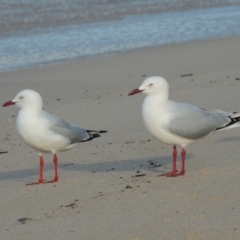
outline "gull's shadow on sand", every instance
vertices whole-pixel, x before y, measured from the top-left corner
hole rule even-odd
[[[172,160],[172,156],[163,156],[159,157],[153,157],[143,158],[131,159],[111,161],[100,163],[102,162],[96,163],[75,163],[72,165],[70,165],[62,168],[72,171],[76,171],[99,172],[106,172],[115,171],[122,172],[143,170],[154,171],[159,171],[159,173],[166,172],[166,166],[168,166],[170,170],[171,168]],[[187,160],[191,160],[195,157],[191,154],[188,154],[187,159]],[[159,167],[155,167],[150,163],[154,163],[159,164]],[[178,157],[178,161],[180,162],[180,157]]]
[[[144,170],[152,171],[160,173],[165,173],[171,170],[172,158],[169,154],[169,156],[163,156],[158,158],[154,157],[143,158],[131,159],[120,160],[116,160],[105,162],[90,163],[86,162],[87,163],[69,162],[59,162],[59,169],[63,170],[95,173],[102,172],[109,172],[113,171],[118,172],[122,172]],[[8,171],[4,171],[0,172],[0,180],[5,180],[14,179],[18,180],[22,179],[26,179],[33,176],[37,179],[38,175],[39,167],[37,163],[35,168],[20,170]],[[53,163],[45,163],[44,172],[51,171],[54,175],[53,168]],[[194,158],[192,154],[188,154],[187,161],[192,160]],[[154,162],[160,165],[156,167],[150,164]],[[166,170],[166,164],[169,167]],[[180,161],[180,156],[177,160]]]

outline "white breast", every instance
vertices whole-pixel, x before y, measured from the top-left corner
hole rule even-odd
[[[157,104],[157,100],[151,99],[151,97],[146,97],[143,104],[142,111],[142,115],[144,123],[146,128],[154,138],[166,144],[175,145],[179,145],[183,147],[184,147],[192,143],[194,141],[187,139],[183,138],[175,135],[168,131],[166,127],[168,124],[170,120],[170,115],[168,114],[167,107],[162,104]]]
[[[66,149],[69,145],[69,139],[66,138],[58,134],[56,134],[49,130],[49,125],[48,127],[46,121],[38,116],[36,116],[30,112],[26,111],[28,110],[21,109],[19,112],[16,123],[17,130],[20,135],[26,144],[35,149],[41,152],[50,152],[66,150]]]

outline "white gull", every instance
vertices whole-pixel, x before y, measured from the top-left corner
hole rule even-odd
[[[43,110],[43,104],[42,99],[39,93],[35,91],[26,89],[18,93],[14,99],[3,104],[3,107],[9,106],[14,104],[20,108],[16,121],[16,128],[25,143],[29,146],[37,150],[39,154],[40,161],[39,180],[35,182],[26,185],[31,185],[43,183],[50,183],[58,181],[58,160],[56,152],[68,150],[76,146],[78,142],[83,142],[91,140],[96,137],[100,137],[99,133],[105,133],[106,131],[87,130],[81,127],[70,124],[61,118]],[[54,177],[52,181],[45,182],[43,177],[44,161],[42,153],[53,153],[54,171]]]
[[[142,92],[147,95],[143,103],[142,110],[142,115],[145,126],[152,136],[159,141],[173,146],[173,164],[172,171],[169,173],[160,175],[169,177],[176,176],[180,176],[185,174],[185,165],[186,147],[198,140],[203,138],[212,133],[230,129],[236,127],[240,127],[240,112],[227,112],[219,110],[206,110],[193,105],[173,101],[169,100],[169,87],[168,83],[164,78],[157,76],[146,78],[140,87],[129,92],[129,95],[133,95]],[[181,170],[179,173],[176,166],[177,152],[176,145],[180,145],[182,148],[182,161]]]

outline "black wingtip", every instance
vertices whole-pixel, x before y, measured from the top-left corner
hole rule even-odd
[[[98,132],[100,133],[105,133],[109,132],[105,130],[101,130],[101,131]]]
[[[101,136],[100,133],[105,133],[108,131],[104,130],[86,130],[88,133],[90,137],[91,138],[89,138],[86,140],[85,140],[81,142],[85,142],[95,139],[93,138],[97,138]]]
[[[87,132],[91,134],[92,133],[106,133],[108,131],[104,130],[87,130]]]
[[[216,131],[219,130],[223,129],[235,124],[236,123],[240,122],[240,116],[236,117],[233,117],[229,116],[230,122],[226,125],[222,127],[216,129]],[[232,113],[235,114],[239,112],[237,112]]]
[[[102,135],[100,135],[96,133],[94,134],[90,134],[91,139],[100,137]]]

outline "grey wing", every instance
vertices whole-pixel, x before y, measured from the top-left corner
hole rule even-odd
[[[90,138],[89,134],[87,132],[84,128],[78,126],[72,125],[67,122],[61,118],[53,114],[43,111],[42,110],[43,118],[46,119],[48,126],[49,124],[49,129],[55,133],[63,136],[69,139],[71,144],[78,142],[84,141]]]
[[[166,127],[165,125],[165,129],[175,135],[185,138],[195,140],[204,137],[218,129],[224,126],[230,122],[230,120],[226,112],[216,110],[210,111],[205,110],[189,104],[171,102],[169,106],[170,111],[170,121]]]

